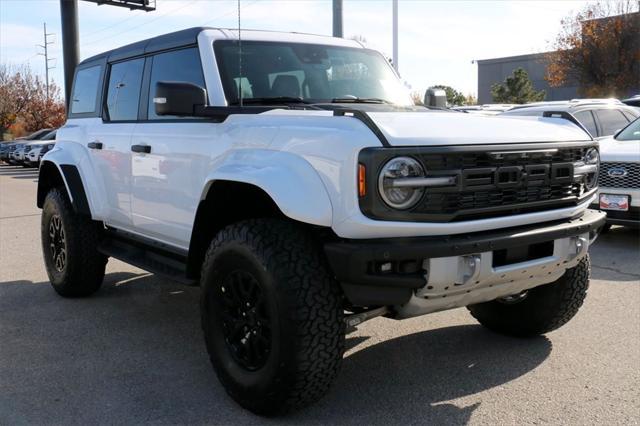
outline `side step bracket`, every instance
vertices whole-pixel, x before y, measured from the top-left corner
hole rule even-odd
[[[106,230],[106,236],[98,248],[100,252],[106,255],[120,260],[150,272],[160,275],[177,282],[188,285],[197,285],[197,281],[186,278],[186,262],[187,258],[186,253],[178,253],[157,247],[142,240],[117,231]]]

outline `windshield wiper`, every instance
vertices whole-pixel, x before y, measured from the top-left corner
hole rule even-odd
[[[362,98],[354,96],[347,96],[345,97],[335,98],[331,100],[331,103],[360,103],[383,104],[390,104],[393,103],[384,99],[376,98]]]
[[[247,105],[252,104],[268,105],[279,104],[299,103],[306,104],[310,104],[310,102],[305,100],[300,97],[290,97],[282,96],[280,97],[263,97],[243,98],[242,102]],[[231,104],[235,105],[239,105],[239,101],[236,101]]]

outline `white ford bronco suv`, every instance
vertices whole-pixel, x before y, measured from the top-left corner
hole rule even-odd
[[[586,294],[590,272],[587,249],[606,219],[604,213],[587,209],[596,197],[599,157],[597,144],[570,116],[518,118],[489,117],[414,106],[404,86],[384,56],[350,40],[319,36],[256,31],[241,31],[194,28],[135,43],[85,60],[77,67],[68,118],[41,164],[36,204],[42,208],[42,244],[47,273],[56,292],[65,297],[88,296],[100,288],[109,257],[179,280],[200,285],[202,327],[211,362],[223,386],[239,404],[258,414],[279,414],[315,401],[327,392],[340,367],[346,330],[377,315],[400,319],[466,306],[481,324],[507,335],[530,336],[555,330],[576,314]]]

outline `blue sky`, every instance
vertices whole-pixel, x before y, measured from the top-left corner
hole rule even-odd
[[[571,12],[582,8],[588,1],[543,1],[474,1],[452,0],[447,1],[399,0],[399,66],[402,77],[417,91],[435,84],[449,85],[468,94],[477,92],[477,68],[473,60],[546,51],[560,28],[560,20]],[[79,1],[81,59],[123,45],[164,33],[194,26],[237,27],[237,0],[157,0],[157,10],[149,13]],[[43,42],[43,22],[47,23],[48,32],[55,33],[50,56],[58,58],[52,77],[58,83],[63,83],[59,0],[0,0],[0,62],[17,64],[28,62],[36,72],[44,74],[44,58],[37,55],[36,45]],[[331,0],[242,0],[242,26],[246,28],[304,32],[330,35],[332,30]],[[344,0],[344,33],[345,37],[364,36],[368,45],[390,56],[392,47],[391,20],[391,0]]]

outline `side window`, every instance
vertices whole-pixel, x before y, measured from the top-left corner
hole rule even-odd
[[[77,114],[92,113],[96,111],[96,100],[99,88],[101,68],[100,66],[95,66],[83,69],[77,71],[73,89],[71,108],[71,114]]]
[[[176,119],[181,117],[165,116],[156,116],[153,101],[155,95],[155,87],[157,82],[162,81],[179,81],[192,83],[205,88],[205,84],[200,59],[199,53],[197,48],[190,48],[154,55],[153,60],[150,82],[148,113],[148,119],[152,120],[165,119]]]
[[[107,92],[107,101],[106,110],[109,121],[118,121],[137,120],[141,83],[144,65],[144,58],[131,60],[114,64],[111,67]]]
[[[606,136],[613,135],[616,131],[621,129],[626,126],[629,122],[620,110],[614,109],[602,109],[598,110],[594,110],[602,127],[600,136]]]
[[[597,130],[595,121],[591,111],[585,110],[574,113],[575,118],[588,130],[592,137],[597,137]]]

